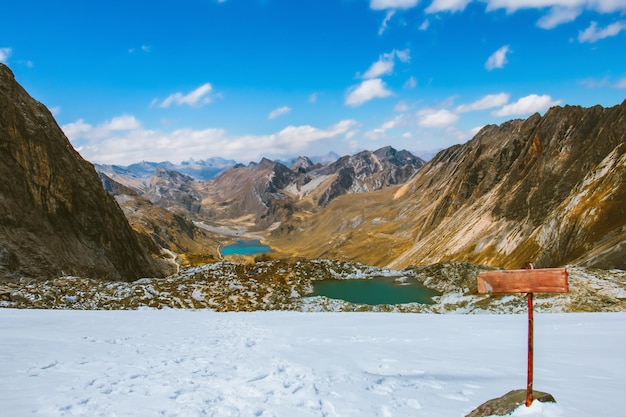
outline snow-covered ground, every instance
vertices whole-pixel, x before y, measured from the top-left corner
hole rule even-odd
[[[414,416],[461,417],[488,399],[498,397],[513,389],[526,388],[526,315],[443,315],[380,313],[314,313],[280,312],[218,313],[206,310],[176,310],[92,311],[0,309],[0,415],[7,416],[228,416]],[[626,313],[535,314],[535,389],[551,392],[558,404],[536,404],[515,414],[551,417],[626,416],[626,354]]]

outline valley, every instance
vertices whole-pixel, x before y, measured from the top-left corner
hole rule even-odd
[[[5,111],[2,121],[3,146],[12,154],[3,153],[2,224],[0,246],[0,303],[1,307],[106,309],[153,308],[208,308],[220,311],[282,309],[306,311],[513,312],[524,306],[517,298],[477,296],[475,288],[476,273],[487,268],[518,268],[529,260],[539,267],[567,266],[572,272],[573,292],[565,296],[547,296],[539,311],[624,311],[625,285],[623,271],[626,267],[626,102],[611,108],[554,107],[545,114],[484,127],[471,141],[441,151],[427,162],[406,151],[387,146],[346,156],[300,157],[280,162],[265,158],[245,165],[218,157],[181,163],[144,162],[127,166],[88,164],[74,151],[48,111],[17,84],[6,66],[1,72],[6,109],[19,100],[28,111]],[[317,281],[385,277],[392,281],[412,280],[438,292],[433,303],[363,304],[312,295]],[[18,205],[40,208],[40,212],[17,210]],[[247,248],[229,252],[233,244]],[[72,161],[57,168],[56,161]]]
[[[542,116],[537,114],[525,120],[512,120],[499,126],[486,126],[469,142],[439,152],[432,160],[425,162],[407,152],[387,147],[315,164],[307,157],[298,158],[289,165],[264,159],[257,163],[227,167],[212,179],[201,180],[159,167],[139,178],[122,166],[113,177],[155,205],[189,219],[202,228],[229,242],[242,237],[261,240],[273,248],[272,257],[328,258],[396,268],[454,260],[495,267],[515,268],[532,259],[538,266],[560,266],[572,264],[605,269],[626,269],[626,188],[623,180],[626,176],[626,102],[612,108],[555,107]],[[122,207],[127,204],[129,192],[112,192]],[[112,172],[111,168],[98,167],[102,176]]]

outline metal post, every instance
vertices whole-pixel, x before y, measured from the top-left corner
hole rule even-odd
[[[534,328],[533,305],[533,293],[529,292],[527,295],[528,313],[528,354],[527,377],[526,400],[525,405],[529,408],[533,400],[532,389],[533,391],[533,353],[534,343],[533,338]],[[526,265],[526,269],[534,269],[534,265],[529,262]]]
[[[525,405],[529,408],[533,400],[532,396],[533,384],[533,320],[533,293],[527,293],[528,307],[528,358],[527,381],[526,400]]]

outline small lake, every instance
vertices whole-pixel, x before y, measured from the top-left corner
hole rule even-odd
[[[238,240],[236,243],[226,246],[221,249],[221,254],[225,256],[230,255],[251,255],[267,253],[272,251],[271,247],[267,245],[262,244],[259,240]]]
[[[367,279],[325,280],[313,282],[314,292],[309,296],[325,296],[329,298],[338,299],[357,304],[377,305],[384,304],[392,305],[409,303],[434,304],[432,297],[440,294],[438,291],[427,288],[422,285],[417,281],[408,279],[400,282],[395,278],[391,277],[377,277],[379,278]]]

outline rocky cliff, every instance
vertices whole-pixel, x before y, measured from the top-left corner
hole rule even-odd
[[[0,63],[0,278],[23,276],[42,278],[72,275],[121,280],[129,280],[149,276],[156,277],[165,275],[165,264],[153,259],[141,244],[114,200],[103,188],[93,166],[81,158],[69,142],[46,107],[32,98],[17,82],[9,68]]]
[[[539,266],[554,266],[572,263],[605,268],[626,268],[626,102],[611,108],[552,107],[543,117],[536,114],[525,120],[512,120],[501,125],[485,127],[468,143],[444,150],[428,163],[405,185],[390,190],[364,195],[358,202],[343,196],[330,204],[326,211],[301,224],[287,226],[275,232],[275,245],[312,257],[322,256],[354,259],[362,262],[400,267],[412,264],[427,264],[450,259],[511,268],[521,267],[526,261],[533,261]],[[311,247],[300,245],[305,240]]]

